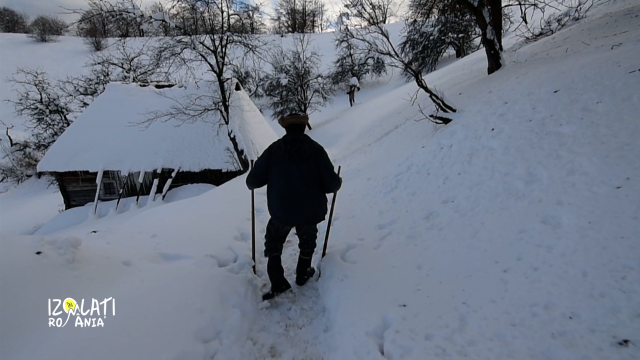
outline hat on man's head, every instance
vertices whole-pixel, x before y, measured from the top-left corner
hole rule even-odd
[[[301,114],[293,113],[285,116],[283,116],[278,119],[278,123],[284,128],[288,127],[290,125],[307,125],[309,118],[307,114]]]

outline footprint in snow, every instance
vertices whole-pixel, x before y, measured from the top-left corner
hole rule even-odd
[[[542,224],[547,226],[554,230],[558,230],[562,229],[563,226],[561,218],[557,216],[549,214],[543,215],[540,221]]]
[[[381,224],[376,225],[378,230],[383,230],[387,229],[396,223],[396,221],[395,219]]]
[[[158,252],[150,256],[150,262],[157,264],[167,264],[190,260],[194,260],[194,258],[188,255],[179,253],[174,253]]]
[[[237,273],[238,269],[229,268],[234,264],[238,263],[239,259],[239,255],[231,248],[227,248],[214,254],[209,254],[204,256],[215,260],[217,268],[227,268],[228,272]]]
[[[349,255],[350,252],[358,246],[358,245],[354,243],[349,243],[346,248],[341,251],[340,256],[341,260],[346,263],[354,265],[357,264],[357,261],[352,259]]]

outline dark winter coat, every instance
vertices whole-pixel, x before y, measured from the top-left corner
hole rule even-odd
[[[317,224],[325,219],[327,212],[327,199],[326,194],[338,191],[342,182],[340,177],[335,173],[333,165],[323,147],[305,134],[300,133],[286,135],[269,146],[255,163],[246,180],[247,188],[254,189],[267,185],[268,206],[271,217],[277,222],[284,225],[292,226]]]

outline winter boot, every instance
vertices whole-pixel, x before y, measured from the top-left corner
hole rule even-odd
[[[305,285],[308,280],[315,274],[315,268],[311,267],[312,255],[300,254],[297,265],[296,270],[296,283],[299,287]]]
[[[284,270],[281,263],[281,256],[279,255],[269,257],[267,267],[267,271],[271,284],[271,290],[266,293],[262,296],[263,300],[267,300],[271,299],[280,294],[290,289],[292,287],[287,280],[284,275]]]

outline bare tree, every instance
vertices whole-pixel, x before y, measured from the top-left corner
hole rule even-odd
[[[360,26],[380,26],[388,23],[391,17],[396,15],[397,7],[394,2],[394,0],[348,0],[342,3],[351,17],[358,20]]]
[[[155,51],[167,61],[171,61],[175,72],[179,69],[185,70],[195,78],[197,73],[204,71],[214,80],[208,83],[212,87],[211,96],[206,102],[206,106],[201,106],[203,99],[183,99],[183,105],[179,106],[173,113],[160,114],[150,117],[149,121],[167,120],[177,115],[176,111],[183,113],[182,119],[189,118],[196,114],[216,113],[221,121],[234,148],[234,152],[243,169],[248,171],[249,163],[232,130],[230,114],[231,107],[230,100],[235,85],[232,79],[233,66],[246,56],[258,53],[262,46],[261,38],[249,34],[234,32],[232,28],[233,22],[240,18],[240,3],[235,0],[199,0],[196,8],[192,8],[192,20],[187,28],[181,28],[181,23],[173,23],[185,36],[170,37],[162,39]],[[172,0],[169,8],[189,8],[194,0]]]
[[[57,92],[57,84],[53,85],[44,71],[23,68],[19,68],[9,81],[14,86],[17,96],[17,100],[6,100],[14,105],[16,115],[26,117],[26,126],[31,132],[35,142],[35,149],[39,151],[46,151],[73,121],[74,111],[72,100]]]
[[[68,26],[64,21],[56,17],[44,16],[39,16],[32,21],[32,22],[29,26],[30,34],[27,36],[39,42],[48,42],[55,41],[57,37],[63,35]]]
[[[328,24],[326,17],[326,9],[323,0],[278,0],[275,10],[276,14],[275,20],[285,33],[311,33],[324,31]]]
[[[76,29],[78,35],[84,38],[84,43],[91,49],[98,52],[104,50],[107,45],[107,34],[104,25],[100,22],[98,17],[94,17],[85,21],[81,21],[78,25]]]
[[[79,19],[75,22],[76,30],[78,36],[86,37],[97,28],[97,30],[103,37],[112,37],[113,35],[111,28],[111,19],[108,11],[113,11],[113,7],[107,2],[95,0],[87,0],[88,9],[86,10],[71,11],[72,14],[79,15]]]
[[[253,4],[245,2],[238,3],[238,17],[234,19],[232,25],[234,33],[235,32],[251,34],[261,34],[266,32],[267,26],[265,19],[265,13],[263,9],[263,5],[259,3]]]
[[[481,34],[481,41],[486,53],[488,63],[487,74],[491,74],[502,67],[502,59],[501,52],[503,51],[502,42],[503,23],[502,14],[503,16],[502,0],[455,0],[474,16],[476,23],[480,30]]]
[[[412,0],[409,5],[409,12],[403,35],[403,40],[400,45],[400,49],[407,62],[424,72],[434,71],[439,60],[450,48],[454,48],[457,58],[462,57],[479,48],[475,43],[479,35],[473,16],[456,3],[439,0]],[[412,75],[407,74],[410,79]]]
[[[85,27],[98,26],[105,37],[115,37],[124,38],[145,36],[145,31],[143,24],[147,21],[147,17],[134,0],[86,0],[88,9],[67,9],[66,14],[81,16],[75,24],[81,33]]]
[[[156,18],[163,19],[169,16],[170,9],[162,2],[158,1],[149,6],[147,9],[147,13],[150,14],[151,18]],[[146,32],[149,37],[149,35],[156,36],[170,36],[174,35],[174,30],[171,25],[170,21],[166,22],[158,23],[157,26],[149,27],[151,29]]]
[[[311,42],[307,34],[294,35],[294,45],[292,49],[286,51],[280,47],[273,51],[271,58],[272,72],[267,80],[267,95],[272,98],[271,104],[274,119],[291,113],[310,114],[331,101],[332,92],[329,80],[320,72],[321,56],[317,51],[311,49]],[[310,124],[306,125],[311,129]]]
[[[326,31],[330,26],[330,22],[326,3],[322,0],[312,0],[311,5],[312,3],[311,20],[311,24],[312,32],[317,32],[321,33]]]
[[[302,30],[301,23],[299,17],[300,12],[298,8],[295,0],[278,0],[275,9],[276,16],[276,20],[278,24],[279,29],[284,33],[295,33],[304,32]]]
[[[585,18],[591,8],[594,4],[595,0],[577,0],[569,2],[562,1],[555,3],[547,3],[540,1],[535,9],[538,13],[538,23],[531,23],[526,11],[520,15],[521,22],[516,27],[516,32],[528,42],[536,41],[541,38],[549,36],[555,33],[571,23]],[[553,10],[552,14],[548,15],[549,10]],[[529,10],[530,13],[535,11]]]
[[[78,112],[87,107],[101,94],[105,91],[106,87],[112,80],[115,76],[113,67],[106,63],[101,62],[93,64],[90,61],[88,74],[84,74],[79,76],[69,76],[64,80],[60,82],[60,90],[68,97],[74,100],[74,107]]]
[[[200,9],[196,1],[172,1],[169,6],[169,10],[171,21],[175,23],[175,27],[178,31],[180,35],[188,36],[197,35],[205,34],[204,24],[201,24],[202,17]]]
[[[147,19],[142,11],[134,0],[120,0],[116,6],[116,11],[112,19],[115,35],[120,38],[137,37],[145,37],[145,28],[143,25]]]
[[[29,19],[28,15],[16,11],[10,8],[6,7],[0,7],[0,32],[7,33],[28,33]]]
[[[384,24],[389,15],[387,9],[388,0],[347,0],[345,6],[350,17],[355,20],[357,25],[343,28],[346,38],[371,52],[387,58],[390,66],[398,68],[411,77],[419,88],[426,93],[439,111],[445,113],[453,113],[457,111],[453,106],[447,103],[441,95],[429,87],[423,76],[422,69],[406,59],[393,42],[389,33]],[[450,119],[435,115],[429,118],[436,123],[449,123]]]
[[[68,76],[65,80],[59,81],[58,87],[69,99],[73,99],[73,109],[78,112],[87,107],[104,91],[109,83],[113,81],[147,85],[152,84],[156,86],[163,85],[169,86],[175,84],[175,79],[170,75],[166,66],[162,62],[162,58],[149,47],[150,39],[143,43],[137,42],[132,46],[126,39],[121,39],[112,45],[111,51],[93,54],[85,66],[89,70],[80,76]]]
[[[259,57],[254,56],[241,59],[239,62],[232,65],[232,77],[239,81],[246,93],[253,99],[265,96],[265,84],[267,75],[264,70],[264,61]]]
[[[22,139],[14,139],[10,132],[13,127],[1,121],[0,122],[5,127],[5,138],[0,138],[0,153],[3,154],[0,164],[0,182],[7,182],[20,183],[33,176],[37,173],[37,165],[44,154],[42,150],[37,150],[33,142],[30,138]]]
[[[361,42],[356,41],[352,38],[347,25],[342,24],[335,33],[335,46],[337,54],[331,75],[331,80],[334,85],[347,84],[352,77],[356,77],[361,82],[365,77],[376,78],[380,77],[387,73],[387,65],[384,57],[377,53],[372,49]]]
[[[516,8],[520,19],[514,30],[519,31],[527,40],[533,40],[542,36],[547,36],[565,25],[567,21],[575,21],[584,17],[593,4],[595,0],[504,0],[454,0],[472,14],[481,34],[481,41],[486,53],[488,65],[487,70],[489,75],[498,70],[502,67],[502,56],[503,46],[502,42],[504,13],[505,8]],[[560,14],[550,18],[546,14],[549,9]],[[540,18],[540,25],[531,23],[531,18]]]
[[[275,34],[279,34],[283,37],[286,32],[287,34],[287,29],[285,25],[285,21],[284,16],[281,12],[276,12],[274,16],[271,17],[271,24],[272,24],[269,30],[270,33]]]
[[[0,166],[0,176],[18,181],[35,172],[35,167],[42,156],[81,112],[98,96],[104,91],[110,81],[131,82],[146,84],[171,82],[158,53],[148,51],[147,44],[132,46],[124,39],[116,43],[111,53],[95,53],[87,65],[89,69],[88,73],[80,76],[71,76],[63,80],[52,81],[44,71],[21,68],[8,80],[13,86],[17,95],[16,99],[6,100],[14,105],[16,115],[26,118],[25,124],[32,134],[29,138],[17,140],[11,137],[9,133],[10,127],[5,125],[8,142],[1,143],[7,156],[5,164]]]
[[[109,69],[110,81],[115,81],[127,83],[147,84],[161,82],[170,82],[169,72],[164,66],[164,60],[166,60],[162,53],[156,52],[151,40],[146,41],[141,45],[138,43],[132,45],[125,39],[121,39],[112,46],[112,50],[107,53],[93,54],[87,66],[99,69],[105,67]]]

